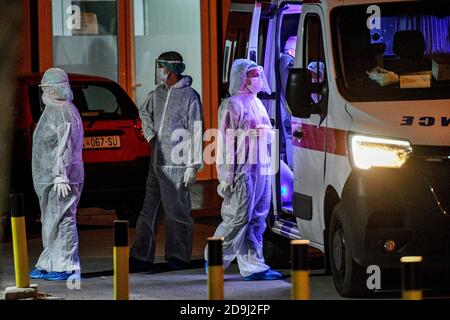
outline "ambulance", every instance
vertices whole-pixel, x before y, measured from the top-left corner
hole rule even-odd
[[[324,253],[326,269],[332,274],[337,291],[344,297],[366,296],[373,291],[367,284],[368,267],[375,266],[383,270],[401,268],[400,258],[406,256],[422,256],[424,267],[450,269],[450,1],[372,0],[306,0],[302,1],[235,1],[231,4],[224,48],[222,91],[225,97],[231,63],[235,58],[250,58],[264,67],[272,92],[260,94],[274,125],[279,131],[280,169],[273,179],[273,203],[268,222],[268,238],[277,240],[263,245],[267,249],[284,249],[284,259],[289,259],[288,246],[276,245],[282,239],[308,239],[313,247]]]

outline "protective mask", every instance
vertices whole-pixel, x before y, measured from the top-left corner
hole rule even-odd
[[[262,77],[256,77],[254,78],[250,78],[251,83],[252,84],[248,85],[248,89],[254,94],[259,94],[257,93],[261,92],[264,87],[264,84],[262,79],[260,78]]]
[[[165,83],[168,79],[168,73],[165,72],[165,68],[159,68],[157,69],[157,73],[156,75],[157,79],[156,79],[158,83]]]
[[[68,83],[62,83],[57,85],[56,90],[57,93],[61,100],[68,100],[72,101],[73,99],[73,93]]]
[[[289,55],[293,58],[297,57],[296,56],[296,51],[294,50],[288,50],[287,53]]]

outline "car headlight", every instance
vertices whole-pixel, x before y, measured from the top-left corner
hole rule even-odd
[[[353,163],[357,168],[366,170],[373,167],[394,168],[401,168],[406,162],[410,156],[412,149],[410,143],[404,140],[389,139],[360,135],[354,135],[350,137],[351,154]]]

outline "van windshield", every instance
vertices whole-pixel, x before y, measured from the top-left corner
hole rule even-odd
[[[446,99],[450,99],[450,1],[397,2],[397,3],[341,7],[334,10],[331,16],[334,57],[336,62],[338,88],[348,101],[380,101]]]

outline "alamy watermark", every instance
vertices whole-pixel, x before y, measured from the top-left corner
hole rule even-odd
[[[371,14],[367,21],[367,27],[369,30],[373,30],[377,29],[377,30],[381,29],[381,8],[377,5],[372,5],[367,8],[367,14]]]
[[[279,133],[278,129],[270,129],[267,127],[258,127],[254,129],[228,129],[224,130],[212,129],[206,130],[203,134],[202,127],[202,122],[198,121],[194,123],[193,135],[188,129],[177,129],[172,132],[171,137],[171,141],[176,143],[171,152],[171,160],[174,165],[188,165],[203,163],[209,165],[235,165],[239,166],[252,165],[258,165],[260,175],[273,175],[277,173],[279,169]],[[203,149],[204,142],[211,142],[211,143]]]
[[[67,279],[66,284],[68,289],[71,290],[81,290],[81,274],[80,270],[77,270]]]
[[[66,20],[66,27],[70,30],[80,30],[81,28],[81,8],[77,5],[71,5],[66,8],[66,13],[70,15],[69,16]]]
[[[367,279],[366,284],[367,288],[372,291],[375,290],[381,290],[381,268],[377,265],[372,265],[368,267],[367,268],[366,273],[370,275]]]

